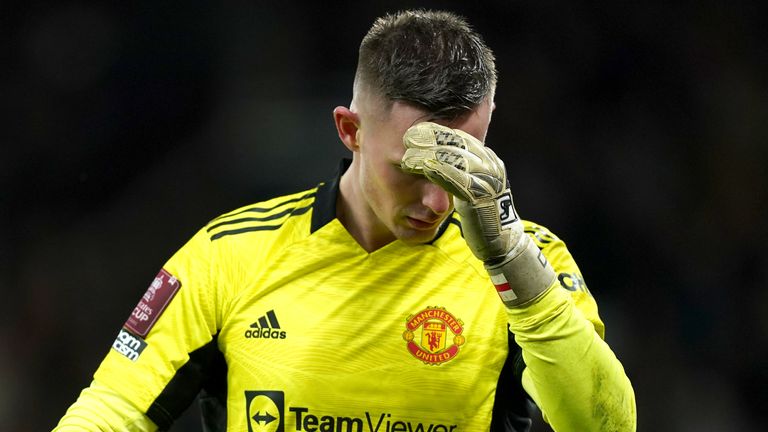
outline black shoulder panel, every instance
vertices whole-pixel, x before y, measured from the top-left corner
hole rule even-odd
[[[221,402],[220,406],[225,406],[226,396],[226,365],[223,355],[218,348],[216,335],[208,344],[190,353],[188,362],[179,369],[166,387],[151,405],[145,414],[162,430],[168,430],[172,424],[189,406],[201,390],[205,390],[201,396],[201,405],[215,406],[215,400]],[[204,410],[204,424],[208,424],[208,419]],[[219,419],[209,419],[214,420],[214,424],[221,424]],[[226,419],[224,418],[224,429],[226,426]],[[226,415],[226,409],[222,412]]]
[[[528,396],[522,386],[521,377],[525,367],[521,349],[514,340],[514,333],[508,332],[509,353],[500,375],[495,397],[491,426],[490,432],[527,432],[531,430],[532,421],[528,412]]]

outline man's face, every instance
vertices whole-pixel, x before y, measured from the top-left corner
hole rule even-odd
[[[360,151],[354,156],[359,158],[359,190],[365,201],[372,224],[369,228],[385,244],[397,238],[409,244],[427,243],[434,238],[440,225],[453,210],[452,197],[445,191],[422,176],[401,171],[400,163],[405,151],[402,138],[407,129],[418,122],[431,121],[456,129],[461,129],[482,141],[485,139],[493,108],[493,100],[486,100],[473,111],[452,122],[431,120],[427,112],[402,102],[395,102],[389,112],[363,117],[359,137]]]

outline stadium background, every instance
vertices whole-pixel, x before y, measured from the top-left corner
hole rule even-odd
[[[0,331],[0,429],[7,431],[50,430],[89,379],[134,305],[164,261],[209,219],[227,210],[274,195],[306,188],[330,176],[344,152],[332,126],[331,109],[349,102],[358,43],[375,16],[407,6],[443,7],[466,15],[496,53],[500,75],[496,110],[488,141],[507,162],[520,214],[548,226],[568,243],[600,305],[609,341],[635,384],[641,431],[755,431],[767,423],[768,255],[765,251],[768,149],[768,35],[766,3],[756,1],[618,2],[521,1],[467,2],[304,2],[185,2],[34,2],[3,5],[2,42],[0,196],[0,283],[4,302]],[[196,431],[194,407],[173,429]]]

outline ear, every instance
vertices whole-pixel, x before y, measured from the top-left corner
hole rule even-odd
[[[334,120],[338,135],[340,139],[348,149],[354,152],[359,151],[359,143],[360,119],[358,114],[343,106],[338,106],[333,111]]]

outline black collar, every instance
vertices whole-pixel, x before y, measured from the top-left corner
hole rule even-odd
[[[311,233],[315,232],[336,218],[336,206],[339,194],[339,187],[341,177],[351,164],[351,159],[343,158],[340,163],[337,174],[332,180],[320,184],[317,190],[313,208],[311,224]]]

